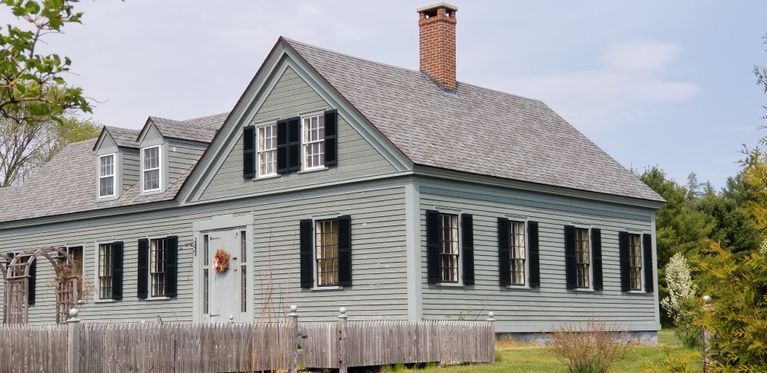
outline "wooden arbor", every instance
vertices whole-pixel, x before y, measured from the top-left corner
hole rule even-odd
[[[56,293],[56,323],[64,323],[67,319],[69,310],[75,307],[78,297],[78,280],[76,266],[70,255],[62,247],[49,247],[23,251],[15,255],[0,254],[0,269],[4,276],[4,324],[28,323],[29,280],[32,276],[32,270],[38,257],[43,257],[48,259],[55,271],[55,277],[54,281]]]

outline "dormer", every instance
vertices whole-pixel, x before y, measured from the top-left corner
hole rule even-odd
[[[140,193],[144,195],[164,192],[168,187],[188,173],[191,168],[203,153],[219,128],[220,122],[226,116],[222,114],[213,116],[181,121],[151,116],[147,120],[145,125],[138,136],[137,141],[140,152]]]
[[[139,144],[140,154],[140,192],[142,195],[147,194],[162,193],[167,188],[168,176],[168,141],[163,135],[161,131],[156,124],[153,117],[149,117],[137,140]]]
[[[135,139],[139,131],[114,127],[105,126],[102,131],[93,149],[96,155],[96,198],[100,200],[112,200],[117,198],[129,187],[136,182],[138,174],[136,170],[138,166],[138,144]]]

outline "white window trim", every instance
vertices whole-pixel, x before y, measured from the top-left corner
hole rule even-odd
[[[114,198],[117,194],[117,187],[118,157],[118,153],[111,153],[98,156],[97,165],[97,194],[99,199],[105,199]],[[101,175],[101,159],[111,156],[113,160],[113,172],[111,176],[108,176]],[[100,182],[102,178],[106,178],[109,177],[113,178],[112,189],[112,194],[108,195],[101,195],[101,186]]]
[[[140,161],[141,163],[141,173],[140,178],[142,194],[162,192],[164,184],[163,182],[164,176],[163,163],[164,159],[163,152],[163,145],[155,145],[142,148],[141,151]],[[144,168],[145,164],[145,150],[153,148],[158,148],[158,167],[156,168],[158,171],[158,188],[152,189],[144,189],[145,185],[145,172],[155,170],[155,168],[147,169]]]
[[[100,289],[99,267],[100,265],[100,254],[99,250],[101,245],[107,245],[114,244],[121,241],[117,240],[110,241],[95,241],[93,266],[94,272],[93,276],[94,290],[94,303],[106,303],[117,302],[112,298],[101,298]]]
[[[277,121],[269,121],[255,124],[255,167],[256,165],[255,175],[254,179],[264,179],[280,177],[281,176],[277,171],[277,148],[276,144],[277,138]],[[260,146],[260,129],[269,126],[274,127],[273,131],[274,131],[275,146],[273,150],[275,155],[275,164],[274,171],[275,172],[261,175],[260,171],[260,159],[259,154],[263,152]]]
[[[505,287],[512,289],[530,289],[530,280],[529,261],[530,257],[529,252],[530,245],[529,234],[529,218],[510,217],[512,218],[507,218],[509,223],[523,223],[525,231],[525,285],[514,284],[510,284]]]
[[[644,260],[644,245],[643,234],[647,232],[625,231],[630,235],[637,235],[639,238],[639,247],[641,268],[640,279],[641,284],[640,289],[629,290],[628,293],[637,294],[646,294],[645,273],[646,270]],[[630,273],[629,275],[629,282],[630,280]],[[630,258],[630,251],[629,253],[628,253]],[[630,264],[629,266],[629,272],[630,270]]]
[[[339,285],[318,286],[317,249],[316,230],[317,222],[320,221],[337,219],[341,216],[341,213],[333,213],[331,214],[317,215],[312,217],[312,246],[313,280],[311,291],[343,290],[343,287]],[[340,262],[339,264],[339,284],[340,282]]]
[[[457,221],[458,229],[458,278],[458,282],[442,282],[440,273],[440,281],[434,284],[439,287],[464,287],[463,276],[464,272],[463,267],[463,247],[462,242],[463,230],[461,217],[464,212],[460,210],[435,206],[433,210],[437,211],[438,214],[456,215],[458,217]]]
[[[300,123],[301,131],[300,135],[301,149],[301,169],[299,173],[304,173],[325,170],[329,169],[325,165],[324,157],[322,160],[322,164],[318,166],[312,167],[306,167],[306,152],[305,133],[304,118],[318,117],[324,115],[324,111],[319,111],[300,115]],[[320,141],[324,143],[324,138]]]
[[[589,287],[577,287],[577,274],[576,275],[576,287],[571,291],[580,292],[595,292],[594,287],[594,278],[593,273],[594,265],[593,256],[592,235],[592,231],[593,225],[586,226],[584,225],[573,225],[575,229],[583,229],[587,230],[587,237],[589,256]],[[577,272],[577,268],[573,270]],[[576,264],[577,267],[577,261]]]
[[[152,240],[166,240],[169,236],[163,236],[159,237],[146,237],[148,240],[147,272],[147,297],[144,301],[171,300],[167,295],[155,296],[152,295],[152,275],[151,271],[152,265]],[[167,293],[167,277],[166,279],[166,284],[165,293]],[[167,275],[167,264],[165,274]],[[166,259],[167,262],[167,256]]]

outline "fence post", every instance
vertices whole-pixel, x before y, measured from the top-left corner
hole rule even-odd
[[[709,363],[709,345],[708,347],[710,337],[708,332],[705,327],[702,330],[702,339],[701,343],[702,351],[702,364],[703,362],[702,372],[705,373],[707,372],[707,367]],[[703,295],[704,305],[704,310],[707,314],[710,312],[711,308],[712,297],[708,295]]]
[[[289,373],[297,373],[299,345],[301,337],[299,333],[298,326],[298,319],[297,306],[292,304],[289,308],[289,314],[288,312],[289,320],[289,340],[291,352],[291,360],[289,363]]]
[[[337,327],[337,340],[338,362],[339,373],[347,373],[348,366],[346,356],[347,342],[347,317],[346,313],[347,311],[345,307],[341,307],[339,311]]]
[[[69,319],[67,320],[68,328],[68,341],[67,364],[68,362],[67,372],[72,373],[79,373],[80,369],[80,329],[79,325],[80,321],[78,317],[79,312],[75,307],[69,310]]]
[[[488,363],[493,363],[495,360],[495,356],[496,334],[496,330],[494,312],[489,311],[487,320],[490,324],[491,330],[490,341],[490,348],[486,357]]]

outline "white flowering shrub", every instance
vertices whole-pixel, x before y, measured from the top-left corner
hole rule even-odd
[[[665,278],[669,295],[661,300],[661,305],[678,327],[682,323],[685,317],[685,309],[687,300],[694,296],[697,290],[692,281],[690,268],[684,256],[677,252],[669,261],[665,268]]]

